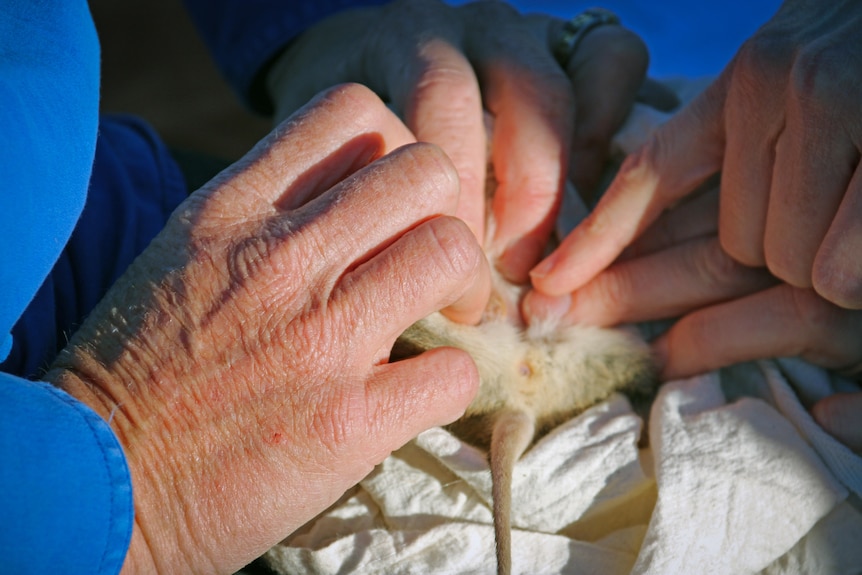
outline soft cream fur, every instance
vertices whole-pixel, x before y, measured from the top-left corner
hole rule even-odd
[[[510,524],[511,478],[515,463],[534,441],[559,424],[620,390],[637,399],[650,397],[655,390],[656,376],[648,345],[628,331],[581,326],[558,327],[553,320],[525,327],[518,313],[519,300],[524,288],[510,284],[497,275],[493,292],[482,322],[476,326],[457,324],[436,313],[416,323],[403,334],[396,345],[394,358],[403,357],[441,346],[451,346],[467,351],[475,361],[481,380],[479,392],[463,417],[449,427],[451,431],[469,443],[488,450],[493,485],[494,515],[499,573],[509,573],[511,565],[511,539]]]

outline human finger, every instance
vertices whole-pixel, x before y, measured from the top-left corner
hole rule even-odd
[[[478,323],[490,292],[490,273],[487,261],[475,238],[463,222],[453,218],[432,218],[406,233],[379,254],[350,271],[340,280],[332,300],[353,319],[357,339],[372,347],[369,351],[382,360],[388,357],[395,339],[413,323],[435,311],[442,309],[451,319],[465,323]]]
[[[299,242],[303,252],[311,255],[315,260],[308,263],[309,269],[330,271],[319,276],[330,282],[336,281],[344,272],[366,261],[395,241],[400,235],[424,221],[437,215],[454,213],[458,199],[458,177],[450,161],[440,149],[433,145],[418,143],[401,148],[359,171],[311,201],[279,218],[272,228],[275,235],[295,235],[293,242]]]
[[[609,267],[580,289],[555,298],[533,291],[524,298],[524,313],[527,318],[561,317],[564,323],[610,326],[625,322],[672,318],[697,308],[757,291],[773,284],[774,280],[765,270],[743,266],[724,253],[715,236],[691,240],[643,257],[624,261]]]
[[[276,105],[276,117],[285,117],[317,91],[337,83],[348,81],[363,83],[381,96],[402,117],[418,139],[437,144],[450,156],[460,176],[463,192],[457,215],[466,221],[479,239],[484,238],[484,185],[486,169],[486,142],[479,86],[471,65],[462,52],[463,28],[454,8],[438,0],[392,2],[380,8],[357,9],[331,16],[300,36],[274,65],[267,78],[267,83]]]
[[[561,244],[557,249],[530,272],[533,286],[546,295],[561,295],[581,287],[600,271],[605,268],[669,206],[695,189],[720,168],[723,155],[723,115],[724,87],[722,83],[713,83],[695,100],[656,131],[644,146],[626,158],[618,174],[594,210]]]
[[[796,288],[787,284],[781,284],[748,296],[698,310],[682,318],[664,335],[654,342],[653,348],[664,365],[663,378],[671,379],[689,376],[738,362],[770,357],[797,356],[826,368],[841,369],[857,364],[862,358],[859,342],[862,336],[862,312],[843,309],[819,297],[813,290]]]
[[[755,36],[743,45],[720,79],[727,87],[727,103],[725,107],[726,146],[722,172],[720,216],[720,237],[725,251],[742,263],[753,266],[765,266],[764,237],[775,166],[775,148],[785,129],[784,96],[785,92],[788,51],[792,43],[773,36]]]
[[[463,6],[466,21],[471,23],[470,35],[465,36],[466,53],[475,66],[480,83],[485,106],[494,119],[491,149],[496,188],[492,208],[496,225],[489,249],[495,257],[495,266],[509,279],[519,283],[526,280],[528,270],[539,258],[552,228],[565,176],[571,136],[574,104],[570,83],[552,56],[545,40],[537,38],[532,25],[510,7],[502,3],[476,3]]]
[[[821,245],[814,262],[813,279],[814,288],[820,295],[842,307],[850,309],[862,309],[862,262],[858,256],[862,251],[862,163],[860,163],[849,185],[836,215]]]
[[[483,117],[482,94],[473,66],[465,54],[463,44],[466,33],[457,9],[435,0],[393,3],[384,10],[380,28],[388,31],[376,40],[365,67],[372,86],[386,94],[418,139],[436,144],[447,153],[458,171],[461,184],[461,197],[456,215],[465,221],[480,241],[484,238],[485,214],[486,135]]]
[[[862,416],[862,393],[841,393],[829,396],[817,402],[812,409],[812,413],[816,421],[831,435],[843,443],[856,453],[862,455],[862,425],[860,425],[860,416]]]
[[[576,105],[576,119],[568,175],[581,194],[592,193],[602,174],[608,154],[611,139],[626,118],[644,81],[648,60],[648,53],[644,43],[639,36],[621,26],[601,26],[589,32],[583,39],[566,67],[566,71],[572,82]]]
[[[775,163],[763,244],[766,264],[774,275],[798,287],[811,287],[813,265],[822,242],[832,223],[859,162],[859,149],[851,138],[853,121],[848,119],[858,111],[858,102],[845,104],[847,86],[836,85],[837,65],[826,66],[827,56],[803,51],[796,59],[788,86],[786,102],[786,126],[775,148]],[[822,74],[830,74],[828,80],[822,78]]]
[[[665,112],[670,112],[676,109],[680,104],[680,99],[675,92],[660,82],[652,78],[647,77],[638,92],[636,100],[649,106],[657,110]]]
[[[207,187],[211,192],[210,200],[216,204],[229,203],[234,217],[240,218],[296,208],[374,160],[401,146],[415,141],[414,137],[398,118],[367,88],[357,84],[335,86],[323,92],[274,129],[245,156],[211,182]]]
[[[695,192],[672,208],[666,211],[641,235],[621,253],[617,261],[627,260],[657,252],[699,237],[718,235],[719,191],[717,184],[711,185],[712,180],[708,180],[701,193]]]
[[[478,391],[479,377],[475,364],[468,354],[455,348],[437,348],[407,359],[378,366],[370,382],[366,384],[366,392],[372,407],[371,416],[367,422],[368,430],[363,443],[371,462],[377,464],[390,453],[430,427],[449,424],[461,416]]]

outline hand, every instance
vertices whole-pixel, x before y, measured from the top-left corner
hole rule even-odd
[[[626,322],[683,316],[652,344],[656,357],[661,365],[664,381],[690,376],[734,363],[774,356],[799,356],[822,366],[858,372],[862,361],[862,311],[847,310],[825,300],[810,288],[796,288],[778,280],[762,268],[751,268],[738,263],[724,252],[718,242],[718,187],[706,187],[666,212],[618,257],[617,261],[573,294],[554,299],[535,293],[530,294],[524,304],[528,315],[565,317],[566,322],[608,326]],[[862,393],[830,396],[815,404],[811,412],[822,427],[856,452],[862,453],[862,430],[858,419],[862,409]]]
[[[112,426],[123,445],[132,474],[136,507],[135,528],[124,572],[234,572],[325,508],[394,450],[428,427],[459,418],[477,390],[478,374],[466,353],[445,348],[394,364],[386,363],[394,339],[413,322],[441,307],[460,321],[479,321],[469,310],[488,297],[489,275],[486,260],[467,227],[451,216],[458,199],[457,174],[445,155],[432,145],[410,144],[413,136],[375,96],[359,86],[343,86],[324,94],[280,126],[231,170],[221,174],[179,207],[164,230],[110,292],[64,350],[47,377],[97,410]]]
[[[683,315],[682,319],[654,347],[665,362],[664,377],[679,377],[752,358],[796,354],[830,368],[852,369],[862,360],[859,310],[862,306],[862,265],[858,257],[862,243],[860,146],[862,142],[862,85],[856,80],[862,68],[862,41],[855,31],[862,22],[862,4],[848,0],[832,3],[827,10],[812,0],[787,0],[775,17],[754,35],[713,85],[657,132],[643,148],[629,158],[595,211],[547,258],[530,272],[535,290],[524,301],[524,315],[562,314],[569,321],[609,322]],[[608,267],[671,206],[678,205],[709,177],[721,169],[721,194],[713,238],[707,230],[683,232],[676,246]],[[846,409],[830,421],[824,414],[839,412],[814,406],[824,426],[832,430],[849,423]]]
[[[862,229],[854,207],[860,200],[858,143],[862,142],[862,85],[846,79],[862,56],[862,41],[844,25],[845,19],[862,22],[862,5],[845,2],[828,11],[813,2],[790,2],[746,44],[722,76],[697,99],[658,130],[642,149],[629,157],[594,213],[565,240],[560,248],[531,272],[535,291],[525,299],[525,314],[565,313],[569,321],[602,323],[687,314],[666,338],[667,375],[683,375],[745,359],[796,352],[828,367],[843,368],[859,362],[857,313],[847,310],[862,307],[862,267],[857,256]],[[654,226],[681,245],[605,269],[668,208],[682,200],[722,167],[720,202],[714,197],[712,207],[692,208],[708,200],[694,198]],[[821,340],[830,326],[853,339],[838,344],[834,333]],[[696,218],[684,212],[695,208],[705,212]],[[771,287],[766,271],[783,284]]]
[[[452,158],[461,180],[461,195],[456,213],[482,242],[485,238],[485,178],[488,162],[483,107],[493,116],[495,127],[490,147],[498,187],[493,206],[496,228],[487,251],[501,256],[494,262],[508,279],[522,283],[542,253],[553,224],[570,157],[569,175],[581,190],[590,189],[598,179],[611,137],[624,119],[644,78],[648,55],[641,39],[619,26],[600,26],[585,36],[565,71],[552,57],[551,46],[559,36],[564,22],[545,16],[522,16],[504,2],[477,2],[454,8],[438,0],[401,0],[381,7],[339,13],[304,33],[288,48],[267,78],[280,117],[290,113],[316,91],[344,80],[364,83],[386,99],[420,141],[436,143]]]
[[[766,266],[776,277],[799,289],[812,288],[823,298],[845,308],[862,309],[862,220],[858,216],[862,203],[862,172],[859,168],[862,128],[862,83],[857,81],[862,68],[862,38],[855,32],[862,23],[862,4],[851,0],[833,2],[827,10],[814,0],[787,0],[775,17],[744,45],[729,67],[701,96],[658,131],[647,145],[629,158],[593,215],[569,236],[559,249],[531,272],[533,284],[541,293],[558,296],[583,286],[611,262],[668,207],[690,193],[709,176],[722,169],[719,235],[722,249],[737,262],[749,266]]]

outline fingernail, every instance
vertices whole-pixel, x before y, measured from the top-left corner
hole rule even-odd
[[[552,255],[541,262],[530,271],[529,274],[531,278],[544,278],[552,272],[556,264],[556,258]]]
[[[567,294],[562,296],[558,296],[554,297],[541,294],[535,291],[531,291],[525,298],[523,304],[523,314],[529,324],[534,320],[538,320],[559,319],[565,317],[571,306],[571,296]]]

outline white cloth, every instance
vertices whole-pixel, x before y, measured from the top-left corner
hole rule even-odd
[[[862,572],[862,459],[821,430],[803,406],[830,393],[860,388],[799,360],[782,359],[743,364],[687,380],[666,383],[660,390],[650,416],[650,449],[638,449],[643,423],[619,394],[557,428],[532,448],[515,466],[512,498],[513,572],[536,575],[561,573],[618,574],[845,574]],[[271,566],[282,574],[441,574],[494,573],[496,569],[489,472],[484,454],[435,427],[391,455],[338,503],[266,555]],[[638,105],[615,141],[621,151],[631,151],[667,116]],[[672,82],[685,98],[704,82]]]
[[[513,488],[513,572],[530,574],[561,573],[631,574],[858,573],[862,567],[862,460],[821,430],[802,407],[790,385],[835,389],[836,381],[825,372],[799,361],[783,360],[745,364],[691,379],[664,384],[651,413],[651,450],[638,450],[641,421],[631,410],[626,399],[618,395],[560,426],[536,445],[517,463]],[[435,427],[389,457],[338,504],[268,554],[270,562],[280,573],[417,573],[495,573],[489,473],[483,454]]]

